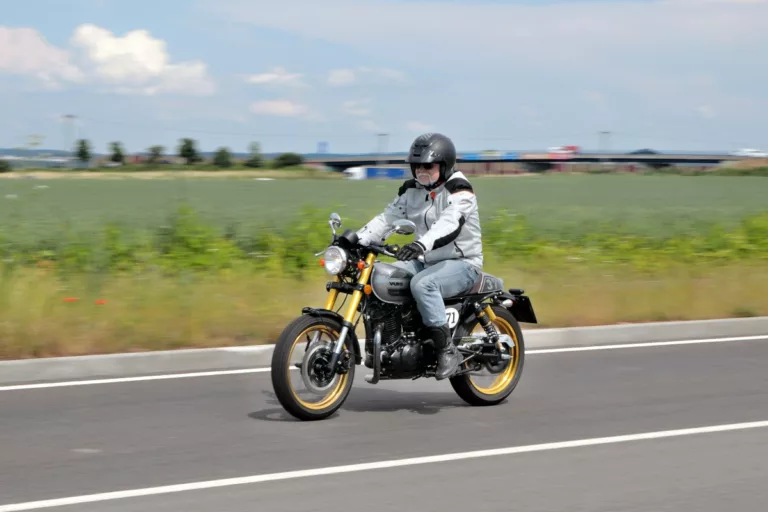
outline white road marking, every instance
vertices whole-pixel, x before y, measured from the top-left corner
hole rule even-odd
[[[662,431],[538,444],[429,456],[329,467],[206,481],[102,493],[4,505],[0,505],[0,512],[15,512],[141,497],[275,481],[408,466],[420,465],[488,457],[620,443],[722,432],[762,428],[768,427],[768,421],[750,422]]]
[[[546,349],[526,350],[526,355],[531,354],[542,354],[566,352],[580,352],[585,351],[608,350],[636,348],[644,348],[696,344],[706,344],[732,342],[768,340],[768,335],[756,335],[754,336],[728,337],[686,340],[655,342],[646,342],[626,344],[602,345]]]
[[[129,382],[163,380],[224,375],[258,373],[269,372],[271,368],[252,368],[250,369],[226,370],[170,374],[133,377],[82,380],[18,385],[0,386],[0,391],[7,391],[61,387],[80,386]]]
[[[0,391],[11,391],[105,384],[188,378],[270,372],[270,368],[265,367],[258,368],[197,372],[130,377],[50,382],[46,383],[0,386]],[[641,343],[585,346],[560,348],[526,350],[526,355],[548,354],[557,353],[594,351],[660,347],[665,346],[688,345],[768,340],[768,335],[756,335],[754,336],[729,337]]]

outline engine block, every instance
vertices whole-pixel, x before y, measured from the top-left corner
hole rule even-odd
[[[408,335],[397,343],[383,348],[382,353],[382,374],[390,378],[396,378],[412,376],[420,373],[423,363],[423,346],[412,335]]]
[[[365,366],[373,369],[373,334],[377,329],[381,329],[381,348],[379,356],[381,360],[381,379],[410,378],[422,374],[425,368],[424,356],[429,347],[424,347],[414,332],[420,319],[418,312],[415,308],[411,308],[395,305],[379,305],[374,308],[369,309],[365,318],[367,334],[365,344]]]

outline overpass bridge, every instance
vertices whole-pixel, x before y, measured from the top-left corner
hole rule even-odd
[[[525,153],[501,152],[465,153],[458,156],[458,163],[513,163],[532,166],[547,166],[560,163],[572,163],[579,164],[592,163],[643,164],[656,167],[684,164],[693,165],[716,165],[723,162],[743,160],[748,157],[731,155],[726,153],[703,154],[683,152],[677,153],[609,153],[597,152],[561,153],[531,152]],[[406,152],[385,154],[331,155],[327,156],[315,155],[305,161],[310,164],[325,165],[337,170],[341,170],[352,167],[363,167],[379,165],[405,165]]]

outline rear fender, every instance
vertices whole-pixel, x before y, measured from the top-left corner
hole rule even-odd
[[[500,304],[505,300],[512,300],[512,305],[507,308],[514,317],[520,322],[536,324],[538,323],[530,298],[523,294],[523,290],[515,289],[510,289],[509,292],[501,292],[495,299],[495,301]]]
[[[301,310],[303,314],[315,317],[331,319],[343,327],[344,324],[344,318],[338,313],[334,311],[321,308],[316,308],[306,307]],[[359,366],[362,362],[362,357],[358,339],[354,331],[354,329],[350,328],[347,333],[347,340],[348,338],[353,348],[355,364]]]

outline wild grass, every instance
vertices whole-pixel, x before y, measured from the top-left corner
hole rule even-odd
[[[265,343],[273,341],[287,321],[299,314],[302,306],[323,304],[327,277],[312,254],[323,249],[329,241],[328,214],[334,210],[342,215],[345,227],[358,228],[395,196],[396,183],[306,180],[259,181],[222,179],[212,180],[1,180],[0,206],[0,359]],[[472,179],[480,201],[486,251],[486,270],[504,278],[507,287],[523,287],[530,296],[543,327],[759,315],[768,314],[768,223],[761,178],[592,175]]]
[[[299,314],[303,305],[323,306],[326,277],[319,266],[304,280],[269,275],[251,268],[241,267],[212,273],[184,273],[172,276],[163,273],[84,275],[62,279],[50,268],[19,268],[3,276],[0,291],[0,359],[6,359],[272,343],[286,323]],[[684,265],[671,266],[650,275],[624,266],[581,266],[573,264],[551,269],[543,265],[516,266],[494,261],[485,269],[504,278],[507,286],[525,288],[532,301],[540,322],[538,326],[523,324],[524,328],[594,325],[619,323],[768,315],[768,265],[763,262],[742,262],[720,265],[698,265],[694,270]],[[361,326],[357,336],[364,336]]]

